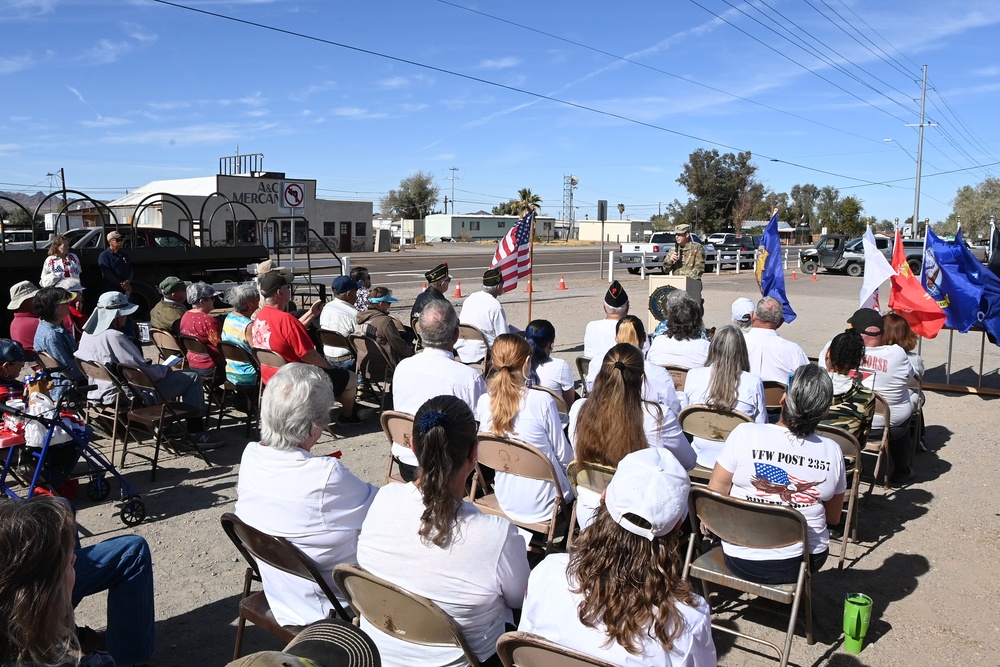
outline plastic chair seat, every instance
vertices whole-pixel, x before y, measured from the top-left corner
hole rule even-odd
[[[690,575],[699,579],[731,588],[735,588],[754,595],[785,604],[791,604],[795,596],[796,584],[758,584],[744,580],[733,574],[725,564],[722,547],[717,547],[702,555],[691,564]]]
[[[257,591],[239,600],[240,616],[286,643],[290,642],[305,626],[281,626],[275,618],[263,591]]]

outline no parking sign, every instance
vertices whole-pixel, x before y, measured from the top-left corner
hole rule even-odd
[[[295,182],[282,182],[282,189],[281,208],[292,211],[302,211],[305,207],[305,187],[303,183]]]

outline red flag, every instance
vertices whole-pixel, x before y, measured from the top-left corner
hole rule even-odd
[[[899,228],[896,232],[892,266],[897,273],[890,278],[891,288],[889,307],[903,317],[909,324],[915,333],[926,338],[934,338],[945,324],[946,314],[927,293],[917,277],[913,275],[907,262]]]

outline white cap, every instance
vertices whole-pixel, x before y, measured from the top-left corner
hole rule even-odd
[[[605,504],[612,519],[626,530],[650,540],[670,533],[687,513],[688,497],[691,485],[688,473],[669,450],[662,448],[648,448],[629,454],[621,460],[606,492]],[[650,527],[637,525],[629,518],[628,513],[637,516],[649,523]]]
[[[748,298],[742,297],[734,301],[731,308],[731,313],[733,321],[749,322],[755,309],[754,303]]]

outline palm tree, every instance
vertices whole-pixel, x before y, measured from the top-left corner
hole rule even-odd
[[[538,194],[533,194],[530,188],[523,188],[518,190],[518,195],[519,199],[515,202],[516,207],[524,214],[531,211],[539,211],[543,199]]]
[[[619,214],[620,214],[620,220],[622,219],[625,209],[625,205],[621,203],[620,202],[617,206]]]

